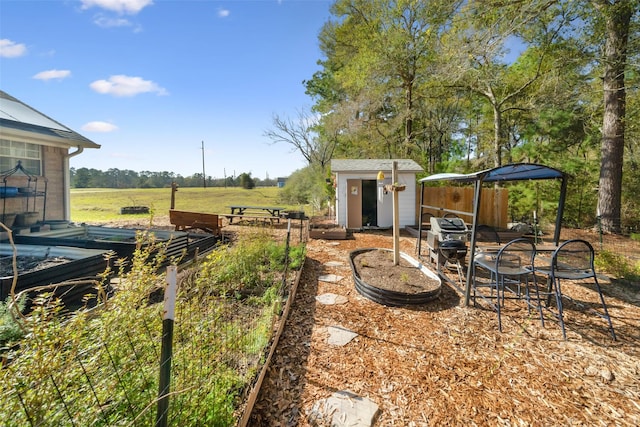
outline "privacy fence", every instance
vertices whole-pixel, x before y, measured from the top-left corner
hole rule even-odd
[[[164,272],[158,274],[144,251],[136,252],[131,271],[121,276],[114,296],[95,309],[65,314],[63,307],[46,295],[35,298],[32,312],[20,321],[27,334],[12,350],[4,348],[0,381],[0,424],[10,426],[227,426],[236,424],[242,409],[243,395],[255,380],[264,361],[274,325],[304,257],[304,242],[290,243],[290,233],[266,237],[263,230],[239,238],[234,244],[220,248],[176,275],[175,316],[169,323],[163,299],[166,278]]]

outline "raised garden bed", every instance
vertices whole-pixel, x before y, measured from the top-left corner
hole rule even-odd
[[[63,229],[39,232],[14,236],[16,243],[25,244],[67,246],[90,249],[104,249],[114,251],[118,258],[130,259],[137,247],[136,233],[143,230],[81,225]],[[167,252],[168,258],[180,256],[183,250],[188,248],[188,234],[184,232],[157,230],[150,230],[154,235],[157,241],[163,243],[168,243]]]
[[[167,244],[167,263],[186,252],[184,260],[189,259],[197,254],[201,254],[212,248],[220,241],[221,237],[203,233],[191,233],[179,231],[153,230],[146,230],[80,225],[57,230],[46,231],[14,236],[15,243],[38,245],[48,245],[67,246],[80,248],[113,250],[118,258],[130,259],[136,249],[136,233],[142,231],[150,231],[155,237],[157,242]]]
[[[441,293],[441,280],[436,273],[403,252],[399,253],[400,257],[399,262],[396,266],[393,261],[393,251],[388,249],[372,248],[356,249],[350,253],[349,259],[353,274],[355,286],[359,293],[377,303],[390,306],[416,305],[426,303],[436,298]]]
[[[93,279],[98,280],[98,276],[104,272],[108,265],[107,255],[109,251],[105,250],[37,245],[26,245],[16,244],[16,253],[17,274],[16,293],[36,287],[59,283],[80,278]],[[10,293],[14,276],[13,265],[13,247],[9,244],[0,244],[0,299],[4,301]],[[95,293],[94,284],[87,283],[76,286],[61,286],[55,289],[55,294],[62,297],[65,304],[80,304],[84,295]]]
[[[339,240],[343,240],[347,238],[347,231],[345,227],[335,224],[333,218],[327,217],[312,217],[309,224],[309,237],[316,239]]]
[[[148,214],[149,212],[149,207],[145,206],[129,206],[125,207],[121,207],[120,210],[120,214]]]

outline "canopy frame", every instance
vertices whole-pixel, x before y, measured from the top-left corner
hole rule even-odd
[[[447,181],[470,184],[474,184],[474,191],[473,212],[468,213],[456,211],[450,211],[453,213],[466,215],[472,217],[471,237],[469,256],[470,261],[467,266],[466,282],[464,289],[464,306],[469,306],[472,285],[473,261],[476,250],[476,240],[479,212],[481,204],[482,187],[484,183],[491,183],[513,181],[536,180],[561,180],[560,191],[553,241],[555,246],[559,244],[561,225],[566,197],[567,183],[566,174],[559,170],[545,165],[529,163],[517,163],[506,165],[469,174],[446,173],[431,175],[421,179],[420,208],[418,226],[418,242],[417,249],[419,257],[421,252],[422,232],[422,220],[423,208],[434,208],[424,205],[424,188],[426,183]],[[440,207],[440,210],[449,210]]]

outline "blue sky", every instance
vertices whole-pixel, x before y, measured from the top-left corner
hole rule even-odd
[[[71,160],[71,166],[106,170],[113,168],[141,171],[170,171],[186,176],[202,172],[203,140],[205,171],[208,176],[220,177],[247,172],[258,178],[285,176],[305,166],[304,159],[285,144],[274,144],[262,134],[271,127],[274,114],[295,119],[301,109],[309,110],[312,101],[304,92],[303,80],[311,78],[321,57],[317,37],[322,26],[329,18],[330,0],[41,0],[0,0],[0,88],[6,92],[102,146],[99,150],[87,150]]]

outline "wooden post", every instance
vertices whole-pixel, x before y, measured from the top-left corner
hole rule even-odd
[[[399,191],[392,191],[393,201],[393,233],[394,265],[399,265]],[[399,182],[398,181],[397,161],[393,161],[392,166],[392,186]]]
[[[174,180],[171,185],[171,198],[170,209],[173,210],[175,209],[175,192],[178,191],[178,186],[176,182]]]
[[[173,265],[167,267],[167,285],[165,289],[164,302],[163,323],[160,368],[159,389],[155,427],[166,427],[168,426],[171,365],[172,361],[172,351],[177,283],[177,266]]]

